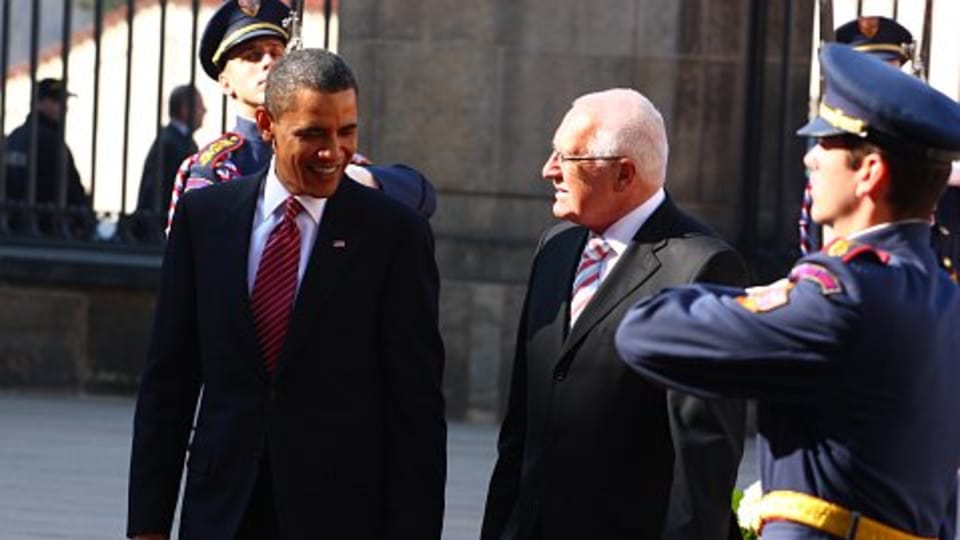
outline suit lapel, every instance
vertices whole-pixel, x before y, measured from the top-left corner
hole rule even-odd
[[[223,256],[225,260],[216,262],[217,268],[222,269],[224,284],[228,293],[227,297],[235,300],[236,304],[232,306],[225,306],[225,315],[234,317],[238,328],[237,335],[248,342],[246,349],[257,353],[249,356],[257,361],[253,366],[265,376],[250,305],[250,295],[247,278],[250,238],[252,230],[253,218],[261,185],[266,172],[260,176],[231,181],[238,185],[239,196],[232,200],[233,204],[226,212],[217,237],[222,239],[224,246]]]
[[[667,198],[637,232],[612,271],[603,281],[593,297],[584,309],[565,341],[560,355],[564,355],[578,343],[615,308],[648,280],[662,266],[655,253],[666,243],[668,226],[676,209]]]
[[[334,195],[328,200],[318,227],[317,234],[297,295],[286,340],[285,350],[301,335],[310,335],[311,327],[318,322],[301,314],[313,306],[324,301],[335,289],[342,286],[342,277],[348,270],[352,262],[362,250],[364,241],[356,210],[358,189],[366,189],[344,178]],[[335,310],[331,309],[332,316],[336,316]]]

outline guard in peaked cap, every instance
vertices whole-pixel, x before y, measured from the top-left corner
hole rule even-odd
[[[896,21],[885,17],[877,16],[862,16],[845,24],[836,29],[835,36],[837,42],[852,46],[855,50],[875,55],[885,61],[902,65],[910,59],[913,45],[913,38],[910,32]]]
[[[843,134],[857,135],[891,152],[919,159],[947,163],[960,157],[960,104],[917,79],[889,66],[869,55],[860,54],[850,47],[836,44],[827,44],[821,54],[821,64],[825,80],[825,90],[819,109],[819,116],[798,131],[799,136],[824,137]]]
[[[284,19],[288,17],[290,10],[288,6],[278,0],[227,0],[216,12],[206,26],[200,42],[199,58],[204,71],[216,81],[223,67],[227,52],[232,48],[251,39],[264,36],[276,37],[286,42],[290,37],[284,26]]]

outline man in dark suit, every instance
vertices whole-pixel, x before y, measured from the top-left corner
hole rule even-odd
[[[136,210],[137,216],[134,233],[137,238],[148,240],[159,240],[163,238],[163,231],[173,185],[179,165],[185,158],[199,150],[192,134],[202,125],[206,110],[200,93],[192,86],[184,85],[174,88],[168,99],[169,123],[161,129],[149,150],[143,166]]]
[[[193,134],[202,124],[206,110],[201,95],[192,86],[185,85],[174,88],[168,99],[169,123],[161,129],[149,150],[144,163],[138,197],[137,210],[148,210],[165,214],[169,204],[170,195],[179,164],[188,156],[197,151],[197,145],[193,138]]]
[[[616,89],[577,98],[553,137],[554,150],[544,166],[543,175],[555,187],[554,216],[572,222],[556,226],[542,238],[534,260],[521,319],[509,403],[499,439],[499,457],[491,480],[482,532],[483,540],[574,539],[724,539],[738,535],[729,504],[744,440],[744,403],[707,401],[657,388],[624,368],[614,348],[613,333],[626,309],[637,300],[670,286],[696,281],[744,283],[747,272],[739,256],[705,227],[681,212],[663,192],[668,149],[662,117],[650,102],[634,90]]]
[[[167,247],[151,347],[138,398],[130,471],[128,536],[142,539],[165,538],[170,532],[184,459],[200,387],[204,388],[189,452],[180,523],[180,540],[340,538],[380,540],[439,539],[442,524],[446,433],[441,386],[444,351],[438,330],[438,277],[429,225],[420,215],[380,193],[343,178],[357,143],[356,83],[348,66],[334,53],[308,49],[290,53],[278,62],[268,78],[265,107],[257,110],[257,124],[276,155],[262,173],[189,193],[181,200]]]

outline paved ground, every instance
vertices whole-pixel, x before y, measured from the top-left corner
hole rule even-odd
[[[128,460],[133,401],[128,398],[0,391],[0,540],[70,539],[75,540],[106,540],[123,538],[126,500],[126,472]],[[496,426],[454,423],[450,425],[448,490],[444,540],[477,540],[486,486],[495,456]],[[752,446],[750,444],[741,469],[740,486],[756,478]]]

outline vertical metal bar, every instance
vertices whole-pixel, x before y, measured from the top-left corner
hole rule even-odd
[[[125,89],[124,112],[124,130],[122,150],[121,171],[121,191],[120,212],[121,216],[126,214],[126,203],[128,183],[127,167],[128,163],[129,145],[129,130],[131,92],[133,39],[133,31],[135,0],[127,0],[127,39],[126,62]]]
[[[97,141],[99,118],[100,69],[101,59],[101,50],[103,26],[103,0],[95,0],[94,21],[94,43],[95,47],[94,64],[94,82],[93,93],[91,145],[91,179],[90,183],[91,199],[95,200],[96,189],[97,153]]]
[[[766,44],[765,33],[767,17],[767,0],[751,0],[748,24],[746,103],[744,109],[744,129],[742,162],[744,167],[741,189],[741,218],[738,246],[747,260],[753,259],[757,248],[757,227],[761,165],[761,148],[763,121],[763,92],[764,88]]]
[[[190,77],[189,81],[191,86],[195,88],[196,74],[196,67],[197,61],[194,53],[197,51],[198,35],[198,20],[199,16],[200,0],[192,0],[192,15],[191,38],[191,43],[189,60],[190,70]]]
[[[898,0],[893,0],[893,10],[892,17],[894,20],[898,20],[899,2]]]
[[[0,149],[4,149],[0,154],[0,203],[5,203],[7,191],[5,125],[6,95],[6,74],[8,69],[10,13],[10,0],[3,0],[0,27],[0,75],[0,122]],[[1,206],[0,209],[0,232],[6,228],[6,220]]]
[[[857,17],[861,16],[863,11],[863,0],[857,0]]]
[[[794,175],[788,172],[792,170],[799,170],[799,164],[786,163],[787,149],[787,142],[790,138],[790,105],[792,101],[790,80],[792,73],[792,47],[794,36],[794,0],[785,0],[785,12],[782,25],[781,38],[781,70],[779,83],[780,97],[779,124],[781,128],[778,135],[776,171],[776,176],[778,183],[775,200],[775,234],[780,235],[783,230],[784,218],[786,214],[784,210],[784,189],[795,189]]]
[[[68,98],[64,94],[60,114],[58,130],[58,139],[60,158],[58,169],[55,173],[57,181],[55,195],[57,208],[65,208],[67,204],[67,181],[68,159],[67,146],[65,137],[66,133],[66,120],[68,105]],[[69,88],[69,57],[72,32],[72,0],[63,0],[63,15],[61,45],[61,57],[62,67],[61,80],[63,84],[64,91]]]
[[[221,125],[220,129],[221,133],[225,133],[227,130],[227,119],[228,101],[226,95],[221,95]]]
[[[332,0],[323,0],[324,28],[324,41],[323,48],[329,50],[330,46],[331,19],[332,17]]]
[[[923,23],[921,50],[919,51],[920,55],[921,63],[917,74],[922,80],[927,81],[929,74],[931,46],[932,22],[933,0],[926,0]]]
[[[160,12],[159,48],[157,94],[155,128],[155,139],[157,154],[154,170],[147,172],[154,175],[153,191],[150,195],[150,210],[157,212],[161,211],[162,190],[164,182],[162,177],[164,169],[163,165],[166,161],[165,150],[165,145],[160,144],[160,133],[162,129],[162,115],[164,98],[165,48],[167,5],[167,0],[159,0]],[[144,188],[140,186],[141,193]]]
[[[31,11],[30,67],[31,88],[30,111],[31,111],[28,148],[28,169],[25,195],[26,203],[33,206],[36,202],[37,160],[37,147],[39,124],[39,113],[37,109],[38,101],[37,71],[39,40],[39,1],[33,1]]]

